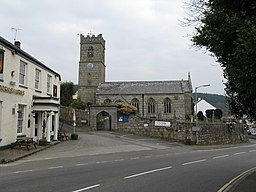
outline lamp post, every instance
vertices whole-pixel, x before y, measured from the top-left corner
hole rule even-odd
[[[197,102],[198,104],[197,97],[197,89],[204,87],[207,87],[211,85],[209,84],[205,84],[203,85],[202,85],[195,87],[195,105],[196,111],[195,109],[196,117],[196,128],[198,124],[197,109]],[[196,132],[196,144],[198,144],[198,129]]]

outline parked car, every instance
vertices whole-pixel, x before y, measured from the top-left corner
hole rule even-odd
[[[252,135],[256,135],[256,127],[252,127],[250,128],[249,129],[250,133],[248,134]]]

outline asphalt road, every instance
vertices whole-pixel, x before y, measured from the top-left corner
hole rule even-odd
[[[35,154],[17,162],[0,166],[0,191],[7,192],[15,192],[30,191],[45,192],[49,191],[60,192],[76,192],[87,191],[94,192],[98,191],[111,192],[164,192],[187,191],[192,192],[205,191],[209,192],[213,191],[217,191],[224,185],[242,172],[256,166],[256,145],[254,144],[229,148],[209,150],[196,150],[191,146],[186,146],[176,143],[171,143],[159,140],[128,135],[123,135],[115,133],[101,132],[95,132],[88,134],[79,134],[79,141],[70,141],[64,142],[42,152]]]

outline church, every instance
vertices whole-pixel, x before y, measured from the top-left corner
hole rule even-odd
[[[137,108],[137,113],[140,117],[145,118],[165,120],[171,120],[173,119],[183,121],[190,118],[193,113],[193,103],[192,92],[193,92],[190,74],[188,74],[188,79],[161,81],[128,81],[106,82],[105,79],[105,41],[102,34],[96,35],[80,35],[80,55],[79,68],[78,97],[89,106],[101,106],[102,110],[106,106],[114,106],[119,102],[129,103]]]

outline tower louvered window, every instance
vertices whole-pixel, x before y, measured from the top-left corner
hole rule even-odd
[[[93,57],[94,55],[94,51],[93,46],[89,46],[87,54],[88,57]]]

